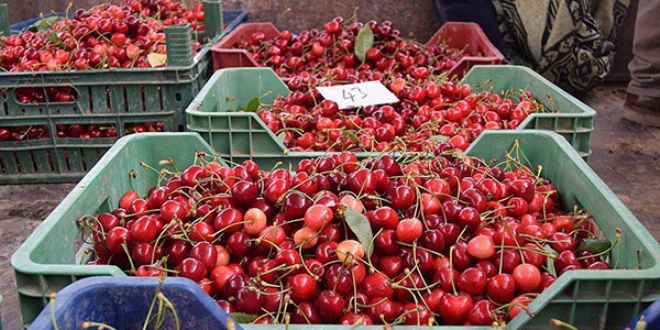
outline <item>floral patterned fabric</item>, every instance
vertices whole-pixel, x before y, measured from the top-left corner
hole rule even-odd
[[[532,68],[562,88],[572,93],[586,92],[604,80],[611,68],[615,54],[615,39],[624,20],[630,0],[492,0],[498,15],[499,29],[503,36],[507,60],[513,64],[525,65]]]

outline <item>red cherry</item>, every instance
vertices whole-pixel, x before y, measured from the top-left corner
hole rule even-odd
[[[486,300],[481,300],[475,303],[473,307],[468,316],[468,322],[472,325],[481,325],[488,326],[492,325],[494,321],[499,317],[493,312],[497,307],[491,300],[485,299]]]
[[[195,242],[205,241],[209,242],[214,240],[214,231],[209,223],[203,222],[196,222],[191,228],[188,237]]]
[[[305,273],[301,273],[294,276],[289,282],[292,288],[291,295],[295,302],[299,302],[306,301],[312,298],[316,294],[318,286],[316,281],[310,275]]]
[[[246,206],[250,204],[257,196],[259,192],[257,187],[254,183],[242,180],[235,183],[231,188],[231,192],[233,200],[237,205],[242,206]]]
[[[115,227],[108,232],[106,239],[106,244],[109,250],[115,255],[120,254],[124,254],[124,246],[130,248],[132,244],[133,240],[131,234],[127,228],[123,227]]]
[[[515,294],[516,287],[516,283],[514,277],[508,274],[499,274],[489,279],[487,284],[486,291],[489,298],[495,302],[501,304],[507,303],[511,301]]]
[[[470,312],[473,307],[473,302],[472,297],[464,293],[462,293],[457,295],[447,294],[442,297],[440,303],[440,314],[445,323],[451,325],[456,325],[463,324],[467,319]]]
[[[190,250],[189,257],[199,260],[207,269],[213,269],[216,265],[218,257],[218,252],[215,246],[208,242],[204,241],[198,243]]]
[[[242,228],[241,224],[243,217],[242,213],[238,210],[234,208],[226,208],[221,211],[218,214],[215,218],[213,224],[213,228],[217,231],[221,231],[227,234],[232,234],[241,230]]]
[[[393,298],[394,294],[394,290],[392,287],[392,282],[385,276],[379,273],[374,273],[367,276],[362,283],[362,292],[369,298],[385,297],[386,298]]]
[[[343,314],[343,308],[345,304],[344,298],[339,294],[334,291],[330,290],[325,290],[320,293],[318,299],[318,305],[320,314],[324,321],[329,322],[334,322],[338,320]]]
[[[130,230],[132,238],[137,241],[142,242],[150,242],[154,240],[158,234],[156,221],[152,217],[148,216],[143,216],[137,219]]]
[[[393,209],[389,207],[385,206],[374,210],[373,215],[373,221],[371,221],[372,225],[375,229],[383,228],[395,230],[399,222],[399,218],[397,212]]]
[[[207,276],[208,272],[206,268],[202,262],[196,259],[190,258],[186,258],[174,269],[179,272],[179,276],[188,278],[196,282],[198,282]]]
[[[365,314],[357,313],[350,312],[345,314],[340,318],[339,323],[339,324],[344,325],[371,325],[374,323],[373,322],[372,318]]]
[[[524,263],[517,266],[514,270],[512,274],[515,280],[518,291],[524,293],[531,292],[535,292],[538,288],[541,282],[541,276],[539,268],[531,264]]]
[[[480,269],[475,267],[470,267],[463,272],[458,279],[457,284],[458,288],[464,292],[472,296],[479,296],[483,294],[485,290],[487,282],[487,277],[485,273]]]
[[[332,210],[328,207],[324,205],[317,204],[310,207],[305,213],[304,220],[305,226],[306,226],[318,232],[324,227],[331,222],[334,216]]]
[[[495,243],[491,236],[484,235],[480,235],[472,238],[468,243],[467,250],[470,255],[478,259],[488,259],[492,257],[495,253]]]
[[[423,228],[422,224],[420,220],[415,218],[408,218],[400,221],[397,226],[396,231],[397,236],[400,241],[406,243],[411,243],[419,238],[422,234]]]
[[[240,289],[236,294],[236,308],[241,312],[250,314],[254,314],[260,311],[260,310],[265,304],[266,300],[265,296],[258,291],[255,287],[247,286]]]
[[[390,200],[393,207],[399,210],[403,210],[407,209],[412,206],[415,202],[417,197],[414,190],[410,187],[406,185],[401,185],[391,190]]]

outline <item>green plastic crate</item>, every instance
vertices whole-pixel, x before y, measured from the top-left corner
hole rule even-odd
[[[524,90],[532,92],[536,99],[546,105],[553,113],[540,113],[531,115],[519,125],[517,129],[532,129],[553,131],[564,137],[586,162],[591,153],[590,146],[596,112],[587,105],[555,85],[528,67],[512,66],[478,66],[468,72],[461,82],[468,83],[473,87],[481,85],[477,90],[486,90],[492,87],[494,91],[498,92],[512,88],[514,92]]]
[[[128,123],[151,122],[165,122],[166,131],[183,131],[185,127],[185,109],[208,80],[211,72],[211,58],[209,47],[204,47],[194,56],[192,49],[192,33],[190,26],[173,26],[165,28],[169,65],[163,68],[135,69],[77,70],[57,72],[0,72],[0,127],[48,125],[50,134],[47,140],[16,142],[3,142],[0,146],[0,184],[31,183],[75,182],[84,176],[117,139],[113,138],[91,139],[58,139],[55,135],[55,125],[60,123],[93,124],[115,124],[120,138],[123,134],[123,126]],[[69,86],[75,89],[77,96],[74,102],[44,102],[27,104],[18,102],[15,91],[20,88],[45,88],[51,86]],[[220,0],[204,0],[205,20],[218,24],[207,24],[208,37],[216,42],[222,35],[222,13]],[[7,20],[6,7],[0,6],[0,21]]]
[[[286,96],[291,92],[270,68],[233,68],[216,71],[186,111],[188,131],[197,132],[224,158],[233,162],[241,162],[247,159],[253,159],[262,166],[268,168],[273,166],[286,154],[289,162],[296,162],[304,158],[322,155],[322,152],[290,152],[255,112],[240,112],[235,110],[245,106],[257,96],[268,95],[260,99],[263,104],[272,104],[274,98],[279,95]],[[515,92],[520,89],[531,91],[537,99],[547,105],[554,113],[532,114],[518,126],[518,130],[533,129],[554,131],[565,137],[586,161],[590,153],[590,142],[595,111],[528,68],[515,66],[474,66],[462,80],[470,83],[475,91],[493,88],[497,92],[513,88]],[[367,157],[370,153],[357,153],[361,157]],[[491,78],[495,84],[486,83]]]
[[[620,254],[620,265],[630,269],[568,271],[529,305],[536,316],[531,320],[524,312],[507,325],[509,329],[548,328],[550,318],[558,318],[571,323],[582,329],[596,329],[595,324],[602,324],[604,329],[619,329],[660,296],[660,245],[562,137],[551,132],[537,131],[493,131],[484,133],[466,152],[470,155],[502,161],[505,153],[518,139],[522,150],[533,165],[543,165],[543,176],[551,180],[560,192],[564,208],[571,209],[575,201],[591,213],[602,231],[612,240],[615,226],[622,231],[622,246],[614,250],[614,258]],[[138,162],[154,163],[171,156],[180,168],[193,164],[196,150],[211,152],[211,148],[199,135],[192,133],[147,133],[121,138],[12,256],[11,263],[15,271],[19,300],[24,324],[28,325],[46,305],[50,294],[81,278],[96,275],[124,276],[118,267],[84,265],[83,251],[88,247],[82,245],[81,232],[75,223],[80,215],[111,211],[124,191],[131,189],[128,173],[134,169],[139,174],[131,183],[138,193],[145,194],[149,187],[156,184],[157,176],[154,172],[142,169]],[[641,250],[641,270],[629,270],[637,265],[637,250]],[[248,326],[246,329],[273,330],[273,326]],[[340,326],[320,326],[316,329],[348,329]],[[291,329],[307,330],[310,326],[291,326]],[[375,326],[364,328],[370,330],[383,329]],[[478,327],[485,330],[491,327]]]

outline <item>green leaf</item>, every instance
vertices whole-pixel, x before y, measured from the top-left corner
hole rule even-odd
[[[359,140],[356,133],[345,130],[342,131],[342,136],[349,137],[355,144],[359,144]]]
[[[606,240],[588,239],[584,239],[578,247],[578,251],[587,251],[596,254],[606,251],[611,248],[612,244],[610,241]]]
[[[53,32],[49,34],[48,35],[47,37],[51,42],[59,47],[65,47],[65,44],[61,41],[57,35],[57,32]]]
[[[547,258],[546,260],[546,264],[545,266],[547,271],[556,278],[557,274],[556,270],[554,266],[554,258]],[[557,252],[552,249],[549,245],[550,244],[544,244],[543,247],[546,252],[554,255],[557,256]]]
[[[433,135],[428,138],[428,141],[436,143],[440,143],[448,141],[450,138],[450,137],[442,135]]]
[[[343,212],[344,219],[349,227],[353,232],[356,236],[358,240],[363,246],[367,257],[371,257],[373,250],[372,242],[373,240],[373,233],[369,222],[367,218],[362,214],[354,210],[349,207]]]
[[[63,19],[64,18],[57,15],[53,15],[53,16],[43,18],[31,25],[28,29],[29,30],[33,32],[45,32],[49,30],[59,21]]]
[[[354,52],[357,58],[362,62],[364,62],[366,58],[366,54],[369,49],[373,46],[374,42],[374,36],[373,32],[370,27],[369,24],[365,24],[363,28],[358,32],[355,43],[354,48]]]
[[[252,112],[256,112],[258,109],[260,105],[260,101],[258,96],[248,102],[248,104],[245,110],[245,111]]]
[[[230,313],[230,315],[236,322],[245,324],[246,323],[251,323],[255,321],[257,319],[258,315],[248,314],[246,313],[237,312],[233,313]]]
[[[277,140],[281,142],[283,145],[286,139],[286,133],[284,132],[282,132],[276,136]]]

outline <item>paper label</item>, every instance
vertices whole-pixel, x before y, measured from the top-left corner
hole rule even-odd
[[[344,109],[360,107],[371,105],[389,104],[399,102],[399,99],[379,81],[370,81],[361,83],[323,87],[317,87],[317,89],[325,99],[331,100],[337,103],[340,109]]]

